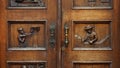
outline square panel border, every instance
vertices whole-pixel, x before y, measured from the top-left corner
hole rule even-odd
[[[109,7],[82,7],[78,6],[80,7],[75,7],[74,4],[74,0],[72,0],[72,9],[75,10],[86,10],[87,8],[87,10],[91,9],[95,10],[93,9],[105,9],[109,10],[113,9],[113,0],[111,0],[111,6]]]
[[[97,51],[102,50],[113,50],[112,47],[112,21],[110,20],[90,20],[86,21],[80,20],[72,20],[72,27],[71,31],[72,29],[72,33],[71,37],[74,38],[73,36],[74,34],[73,30],[74,32],[73,28],[74,29],[73,25],[74,27],[75,22],[81,22],[79,24],[91,24],[93,21],[93,23],[97,22],[101,24],[107,24],[105,23],[100,23],[103,22],[108,22],[106,23],[110,25],[110,36],[111,34],[110,38],[111,37],[110,41],[110,45],[109,46],[111,47],[107,48],[106,47],[102,48],[79,48],[81,47],[75,48],[74,45],[74,41],[73,43],[74,39],[71,39],[72,43],[72,45],[71,46],[73,51],[84,50],[99,50]],[[84,23],[87,22],[88,22],[88,23]],[[89,22],[90,22],[91,23],[89,23]]]
[[[8,32],[7,37],[7,41],[8,39],[7,43],[8,41],[7,46],[7,50],[12,51],[19,51],[24,50],[22,51],[31,50],[38,50],[43,51],[47,50],[48,45],[46,40],[45,42],[46,39],[47,41],[47,20],[11,20],[7,21],[7,28],[8,26],[7,31],[8,31],[7,34]],[[46,26],[44,27],[45,29],[45,36],[43,37],[45,37],[44,44],[45,47],[33,48],[26,48],[28,47],[24,48],[9,48],[9,41],[10,43],[9,38],[9,24],[11,24],[11,22],[45,22],[46,23],[42,23]],[[17,23],[13,23],[15,24]],[[35,24],[37,23],[33,23]],[[23,23],[21,23],[21,24],[22,24]],[[38,24],[39,24],[40,23],[38,23]]]
[[[11,0],[7,0],[7,9],[39,9],[43,10],[47,9],[48,4],[48,0],[46,0],[46,2],[45,6],[41,7],[42,6],[38,7],[34,6],[36,7],[16,7],[18,6],[15,7],[9,6],[9,4]]]
[[[98,63],[103,64],[109,64],[110,66],[110,68],[112,68],[112,61],[72,61],[72,68],[75,66],[73,65],[77,63],[80,64],[90,64],[94,63],[95,64],[100,64]]]
[[[47,61],[7,61],[7,68],[9,68],[9,65],[14,64],[29,64],[27,63],[33,64],[31,63],[35,64],[36,62],[36,64],[40,63],[44,63],[46,68],[47,68]]]

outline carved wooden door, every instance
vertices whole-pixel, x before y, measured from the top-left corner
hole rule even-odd
[[[119,33],[119,28],[120,8],[119,10],[120,5],[120,1],[118,0],[0,0],[0,54],[0,68],[120,68],[120,53],[119,38],[120,40]]]
[[[55,34],[56,30],[55,24],[57,24],[57,0],[0,0],[0,12],[1,10],[0,17],[0,28],[2,29],[0,33],[0,53],[1,51],[0,56],[1,56],[0,63],[1,64],[0,68],[56,68],[56,46]]]
[[[118,54],[120,54],[118,51],[120,50],[118,32],[118,23],[120,22],[118,18],[119,18],[119,12],[120,10],[118,9],[120,2],[119,0],[62,0],[62,28],[65,30],[62,30],[63,34],[62,35],[63,40],[62,38],[64,44],[62,48],[62,68],[120,68],[120,61],[119,57],[120,57]]]

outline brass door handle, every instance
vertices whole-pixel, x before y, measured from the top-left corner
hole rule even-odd
[[[50,26],[50,37],[49,42],[51,47],[54,47],[56,42],[55,37],[55,31],[56,27],[55,23],[52,23]]]
[[[65,24],[64,27],[64,43],[65,47],[68,47],[69,41],[68,35],[69,33],[69,28],[68,24]]]

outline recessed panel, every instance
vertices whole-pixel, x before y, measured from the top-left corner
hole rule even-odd
[[[74,63],[73,68],[111,68],[110,63]]]
[[[30,8],[37,9],[35,8],[40,9],[45,9],[47,5],[47,0],[8,0],[8,8],[25,8],[25,9]]]
[[[74,49],[89,48],[87,49],[94,48],[104,49],[107,48],[105,49],[109,48],[107,49],[111,48],[111,22],[109,21],[73,21],[73,27],[72,25],[73,29],[72,31],[73,31],[72,37],[73,39],[72,38],[73,42],[73,47]]]
[[[73,9],[111,9],[112,7],[112,0],[73,0]]]
[[[46,40],[45,42],[46,38],[46,21],[9,21],[8,24],[9,22],[8,29],[8,39],[9,43],[8,45],[8,49],[14,50],[15,49],[21,50],[22,49],[26,50],[28,49],[32,50],[37,49],[41,49],[39,50],[46,48]]]
[[[47,68],[46,63],[47,62],[10,62],[9,61],[8,66],[7,68]]]

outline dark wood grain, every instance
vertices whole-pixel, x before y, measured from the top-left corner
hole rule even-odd
[[[50,47],[49,42],[49,26],[52,22],[53,23],[57,24],[57,1],[55,0],[46,0],[47,8],[44,9],[38,8],[33,9],[33,7],[31,8],[27,7],[22,9],[23,8],[18,8],[8,9],[7,6],[8,1],[6,0],[1,0],[0,2],[3,4],[0,4],[0,16],[1,14],[0,21],[0,28],[3,30],[0,30],[3,33],[0,33],[0,39],[3,39],[1,40],[0,41],[0,55],[2,59],[0,59],[0,64],[2,64],[2,66],[0,66],[0,68],[7,68],[7,61],[16,61],[17,64],[17,61],[46,61],[47,63],[47,68],[56,68],[56,53],[57,55],[56,47],[52,48]],[[6,47],[11,45],[14,48],[18,43],[17,39],[18,34],[16,30],[18,28],[22,26],[23,28],[24,26],[25,32],[29,32],[30,27],[33,26],[40,26],[41,28],[39,33],[38,36],[34,36],[29,42],[29,44],[36,43],[39,41],[40,47],[42,46],[43,47],[45,46],[46,49],[38,50],[40,49],[29,49],[25,48],[21,49],[8,49],[10,48]],[[34,22],[35,20],[37,23],[37,24]],[[8,26],[8,25],[10,25],[9,29]],[[10,41],[9,43],[7,42]],[[39,20],[39,24],[38,22]],[[10,30],[11,28],[11,32]],[[9,36],[9,40],[8,38]],[[34,42],[33,40],[34,38]],[[31,44],[30,46],[32,46]],[[40,22],[41,21],[43,22]]]
[[[113,9],[108,9],[110,10],[106,9],[102,10],[103,9],[96,10],[98,9],[93,10],[95,9],[88,10],[88,9],[81,10],[83,9],[76,9],[78,10],[71,9],[72,5],[71,6],[72,0],[70,1],[62,0],[62,8],[63,12],[62,19],[62,29],[64,28],[64,24],[66,23],[69,24],[69,43],[68,47],[66,47],[62,53],[63,58],[62,63],[63,61],[63,68],[72,68],[73,65],[70,63],[73,61],[109,61],[107,60],[112,61],[112,68],[118,68],[120,67],[119,65],[120,61],[118,60],[120,60],[118,55],[119,54],[118,49],[119,51],[119,46],[118,39],[119,41],[118,34],[119,30],[118,25],[119,21],[118,17],[119,19],[119,13],[120,9],[118,7],[120,6],[118,5],[120,2],[116,0],[116,1],[114,0],[113,3]],[[110,26],[110,30],[112,34],[111,38],[111,42],[113,43],[106,44],[110,45],[108,44],[112,45],[113,48],[110,50],[105,49],[107,50],[102,49],[100,50],[90,49],[89,51],[89,45],[85,47],[88,47],[88,49],[78,49],[76,50],[71,47],[76,45],[74,44],[75,40],[73,36],[74,32],[76,34],[80,34],[84,36],[84,30],[82,33],[82,29],[84,29],[84,26],[88,24],[84,21],[87,21],[89,25],[90,24],[92,23],[88,22],[89,21],[94,21],[92,22],[97,21],[101,21],[104,20],[108,20],[112,22],[111,25],[112,23],[112,29]],[[105,26],[105,23],[104,21],[100,26],[103,31],[103,32],[98,33],[98,35],[101,39],[103,35],[103,34],[107,32],[110,34],[108,31],[109,28],[104,28],[106,29],[102,28]],[[80,21],[78,22],[82,21],[84,23],[80,24],[76,24],[72,25],[72,21]],[[90,66],[89,65],[85,65],[82,67],[86,68],[90,68]],[[81,3],[79,2],[84,0],[82,0],[75,0],[76,2],[77,3]],[[62,35],[63,41],[64,39],[64,29]],[[98,65],[96,66],[95,67],[95,68],[99,68],[100,66]],[[96,32],[100,31],[99,30],[98,31],[96,26]],[[83,4],[85,3],[80,2]],[[96,25],[98,25],[97,23]],[[104,26],[102,26],[103,24]],[[99,45],[101,46],[103,45]],[[76,48],[78,48],[77,46]],[[98,47],[100,48],[102,47]],[[107,66],[105,67],[107,68]],[[102,68],[104,68],[103,66]],[[76,30],[73,30],[74,29]],[[79,44],[80,46],[80,43]]]
[[[42,62],[43,60],[47,64],[47,68],[120,68],[120,36],[119,38],[120,30],[120,4],[120,0],[113,0],[112,4],[111,5],[113,6],[106,6],[109,4],[105,4],[105,6],[91,7],[83,7],[85,6],[79,7],[82,5],[86,5],[87,3],[83,2],[88,0],[74,0],[74,6],[73,4],[73,0],[46,0],[47,6],[44,8],[37,8],[31,7],[33,8],[28,7],[24,8],[9,8],[7,4],[7,0],[0,0],[0,51],[0,68],[7,68],[7,62],[8,62],[11,68],[19,68],[21,64],[26,63],[35,63],[38,61]],[[87,49],[79,49],[80,47],[75,47],[78,48],[78,49],[74,49],[75,43],[74,35],[72,34],[81,34],[83,38],[86,32],[82,32],[84,28],[87,24],[93,24],[93,21],[96,25],[96,32],[98,33],[99,39],[101,39],[107,34],[111,34],[111,36],[108,42],[101,46],[105,46],[105,44],[107,44],[109,48],[103,49],[100,47],[96,45],[97,46],[96,50],[93,46],[90,50],[89,48],[91,46],[87,46],[86,45]],[[30,32],[29,31],[30,26],[39,26],[41,27],[41,32],[39,32],[39,38],[35,36],[34,38],[30,40],[29,44],[33,44],[32,43],[36,44],[37,40],[39,40],[39,44],[43,44],[43,46],[46,45],[45,49],[41,48],[41,50],[33,48],[33,49],[26,48],[20,49],[14,49],[17,46],[18,42],[16,38],[18,35],[16,29],[21,26],[24,27],[26,32]],[[53,49],[49,44],[50,33],[49,28],[51,23],[55,23],[56,24],[55,37],[56,41],[55,46]],[[64,48],[64,29],[64,25],[66,22],[69,26],[69,33],[68,35],[69,39],[69,43],[68,47]],[[41,21],[42,20],[46,20],[46,25],[45,27],[43,23],[36,24],[35,22]],[[14,48],[12,49],[8,49],[10,45]],[[106,23],[108,24],[104,23],[107,21],[112,23]],[[8,22],[16,22],[15,24],[11,23]],[[32,22],[32,25],[29,23],[27,22]],[[98,5],[101,2],[97,2]],[[24,22],[24,24],[20,22],[20,21]],[[11,62],[15,62],[12,65]],[[108,60],[109,61],[111,62],[109,64]],[[79,25],[78,23],[74,22],[79,22]],[[9,27],[8,29],[8,25],[10,25]],[[17,63],[20,65],[15,64]],[[101,28],[105,27],[104,28],[104,29]],[[101,0],[96,0],[99,1]],[[35,39],[34,41],[32,40]]]
[[[119,0],[115,0],[114,3],[115,3],[114,8],[113,14],[114,12],[113,19],[114,23],[117,23],[112,25],[115,26],[113,30],[113,36],[114,34],[113,41],[114,39],[113,46],[114,44],[113,49],[114,47],[113,55],[113,59],[114,57],[113,62],[113,68],[119,68],[120,66],[120,58],[119,60],[120,55],[119,57],[120,51],[119,53],[120,48],[119,43],[120,45],[119,39],[120,41],[120,37],[118,37],[120,33],[119,32],[120,28],[119,23],[120,25],[119,21],[120,22],[119,18],[120,20],[120,7],[119,9],[120,5],[120,1]]]

